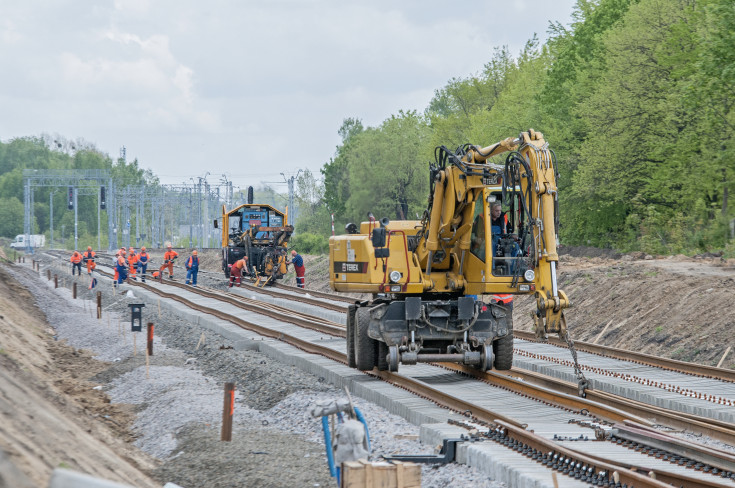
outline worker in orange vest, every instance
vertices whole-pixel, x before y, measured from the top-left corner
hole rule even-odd
[[[86,251],[83,256],[83,260],[86,264],[88,275],[91,275],[91,272],[96,268],[95,259],[95,253],[89,245]]]
[[[145,247],[141,247],[141,251],[138,255],[137,265],[138,269],[141,275],[142,282],[146,283],[145,282],[147,266],[149,260],[149,256],[147,252]]]
[[[199,267],[199,261],[198,254],[197,250],[193,250],[191,255],[186,262],[185,266],[187,271],[186,280],[187,285],[191,283],[193,287],[197,287],[197,278]]]
[[[116,273],[117,277],[116,284],[120,284],[128,278],[127,269],[127,262],[123,255],[120,255],[117,260],[116,269]]]
[[[128,254],[129,274],[131,279],[137,281],[136,272],[138,259],[138,255],[135,252],[134,248],[130,246]]]
[[[122,257],[125,259],[126,253],[125,248],[123,247],[116,251],[116,253],[113,262],[113,266],[115,270],[114,275],[113,281],[117,284],[119,277],[118,266],[119,262],[119,258]]]
[[[178,253],[172,249],[172,245],[168,245],[167,248],[168,249],[164,255],[164,263],[160,270],[161,271],[168,268],[169,275],[169,279],[173,279],[173,265],[174,261],[178,258]]]
[[[83,258],[81,253],[79,253],[76,249],[70,259],[71,264],[72,262],[72,275],[74,276],[75,272],[75,268],[78,272],[78,275],[81,275],[81,263]]]
[[[230,278],[229,287],[233,287],[234,283],[237,287],[241,286],[242,273],[248,274],[247,267],[247,256],[246,256],[232,264],[230,270]]]

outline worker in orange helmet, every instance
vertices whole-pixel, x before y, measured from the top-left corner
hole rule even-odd
[[[129,273],[131,279],[137,281],[136,272],[138,257],[133,247],[130,247],[128,253]]]
[[[187,271],[186,280],[187,285],[191,283],[193,287],[197,287],[197,278],[199,265],[199,261],[198,254],[197,250],[193,250],[191,255],[186,262],[185,266]]]
[[[141,274],[141,280],[145,283],[146,274],[147,266],[149,260],[149,256],[146,251],[146,247],[141,247],[141,251],[138,255],[137,266],[138,270]]]
[[[75,250],[70,259],[70,261],[72,264],[72,274],[74,277],[75,271],[76,268],[78,275],[81,275],[81,263],[83,258],[82,254]]]
[[[173,279],[173,265],[174,261],[178,258],[178,253],[172,249],[172,245],[169,244],[167,247],[167,250],[164,255],[164,263],[160,270],[161,272],[165,269],[168,268],[169,275],[169,279]]]
[[[96,267],[95,261],[95,257],[96,253],[93,251],[91,246],[87,246],[87,251],[83,255],[83,260],[86,264],[88,275],[91,275],[91,273]]]
[[[242,286],[241,285],[242,274],[248,274],[247,267],[247,255],[242,258],[231,265],[230,270],[230,276],[229,287],[233,287],[233,283],[238,287]]]
[[[127,273],[127,262],[122,255],[118,257],[116,266],[117,276],[118,276],[117,283],[120,284],[127,279],[128,274]]]

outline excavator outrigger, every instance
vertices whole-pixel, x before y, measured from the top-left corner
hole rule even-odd
[[[435,150],[436,162],[430,165],[430,197],[422,220],[378,221],[370,214],[367,222],[346,225],[346,234],[330,238],[330,285],[335,291],[371,293],[374,299],[350,306],[347,321],[347,346],[350,366],[365,370],[373,369],[397,371],[399,363],[412,364],[419,362],[458,362],[483,370],[511,368],[513,352],[513,323],[509,307],[497,303],[482,301],[483,295],[506,294],[535,294],[536,310],[533,316],[537,335],[544,338],[547,333],[558,333],[572,348],[563,312],[572,304],[557,283],[557,249],[558,205],[556,160],[542,134],[531,129],[487,147],[466,144],[453,152],[442,145]],[[502,202],[513,231],[504,235],[499,228],[493,228],[490,207],[494,202]],[[581,395],[588,385],[577,365]],[[507,157],[497,165],[489,159],[505,153]]]

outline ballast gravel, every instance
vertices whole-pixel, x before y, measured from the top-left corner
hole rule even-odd
[[[92,351],[98,360],[107,362],[110,366],[92,379],[102,385],[112,402],[134,404],[138,415],[134,427],[137,447],[162,461],[151,475],[162,484],[172,482],[186,488],[338,486],[329,473],[320,418],[313,418],[308,411],[320,400],[346,398],[346,393],[326,383],[323,379],[276,361],[256,351],[235,351],[228,340],[187,321],[181,315],[158,310],[157,303],[147,303],[143,311],[143,331],[147,322],[154,322],[154,354],[145,360],[145,331],[134,336],[130,331],[130,303],[145,303],[138,297],[130,297],[115,292],[107,280],[101,280],[93,291],[87,291],[88,277],[77,277],[79,298],[73,301],[69,288],[73,282],[67,267],[46,257],[39,278],[29,278],[21,272],[14,276],[32,292],[59,340],[65,340],[71,346]],[[436,449],[417,442],[419,428],[375,405],[353,396],[353,402],[367,420],[374,459],[387,454],[434,454]],[[505,484],[489,480],[486,475],[463,464],[422,466],[422,487],[462,487],[503,488]],[[232,442],[220,441],[225,382],[236,382]],[[62,278],[59,290],[43,277],[48,266]],[[103,320],[96,320],[94,297],[97,291],[102,291]]]

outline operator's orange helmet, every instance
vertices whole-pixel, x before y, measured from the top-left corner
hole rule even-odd
[[[193,250],[192,253],[193,255],[197,255],[198,254],[197,250]]]
[[[142,252],[145,252],[146,250],[145,246],[144,248],[143,246],[141,249]]]
[[[89,245],[87,248],[88,251],[91,251],[92,249],[91,245],[90,247]]]
[[[172,249],[172,245],[169,244],[167,247],[168,249]]]

